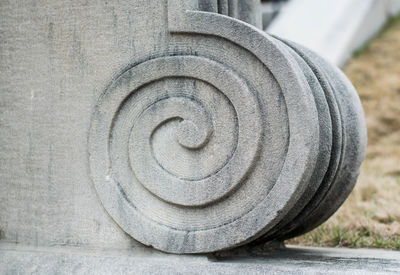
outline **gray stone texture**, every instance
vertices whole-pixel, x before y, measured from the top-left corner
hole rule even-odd
[[[117,248],[138,251],[145,245],[171,253],[203,253],[223,250],[245,244],[285,239],[313,229],[332,215],[345,199],[355,184],[365,152],[366,131],[362,108],[355,90],[339,70],[303,47],[271,36],[259,30],[258,1],[157,0],[112,2],[108,1],[71,2],[42,0],[32,3],[21,1],[0,3],[0,84],[0,162],[0,244],[13,243],[29,246],[72,246],[101,249]]]
[[[14,247],[0,248],[0,274],[7,274],[133,274],[302,274],[306,275],[313,274],[361,274],[398,274],[400,269],[400,252],[371,249],[311,248],[296,247],[270,252],[242,250],[235,253],[219,255],[177,255],[165,254],[154,251],[141,250],[135,252],[119,250],[110,250],[104,251],[75,248],[41,248],[23,247]]]

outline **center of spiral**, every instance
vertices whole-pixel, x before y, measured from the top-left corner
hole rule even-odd
[[[196,124],[191,121],[184,120],[178,125],[177,138],[179,144],[188,149],[199,149],[205,146],[207,143],[211,134],[211,130],[210,127],[206,127],[206,129],[200,129]]]

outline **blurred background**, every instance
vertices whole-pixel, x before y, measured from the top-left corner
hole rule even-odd
[[[356,186],[351,195],[337,213],[321,226],[306,235],[290,240],[286,243],[317,246],[373,247],[400,250],[400,0],[268,0],[261,3],[263,29],[267,32],[295,41],[312,49],[341,68],[350,79],[357,90],[364,108],[368,130],[368,143],[366,159],[361,168],[361,173]]]

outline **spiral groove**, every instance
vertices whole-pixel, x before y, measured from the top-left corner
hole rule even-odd
[[[166,201],[175,204],[189,206],[204,205],[219,199],[228,193],[239,184],[244,176],[250,168],[258,150],[261,131],[260,122],[255,121],[250,123],[243,118],[251,114],[258,114],[257,103],[247,86],[240,78],[230,71],[224,70],[223,66],[213,61],[197,57],[180,56],[161,58],[147,61],[136,68],[151,71],[158,70],[158,75],[148,80],[147,84],[168,77],[178,76],[210,82],[215,89],[222,93],[232,117],[226,120],[231,121],[230,125],[231,129],[224,128],[226,132],[216,131],[212,122],[220,119],[211,119],[212,115],[199,100],[184,91],[178,91],[180,96],[174,95],[175,91],[167,92],[164,98],[156,98],[154,102],[134,102],[135,106],[127,106],[131,101],[127,101],[122,105],[120,110],[129,109],[129,113],[121,111],[116,117],[112,131],[112,138],[110,143],[112,159],[115,152],[119,152],[128,146],[130,165],[133,173],[140,183],[153,194]],[[227,86],[219,81],[219,76],[230,81],[231,85]],[[209,146],[209,141],[214,148],[207,149],[207,155],[202,154],[202,149]],[[248,104],[243,104],[239,101],[241,97],[249,98]],[[118,156],[114,156],[119,168],[123,163],[118,163]],[[230,146],[226,146],[226,139],[231,139]],[[174,125],[175,130],[168,129],[170,125]],[[171,159],[179,160],[171,165]],[[229,182],[222,179],[229,176]],[[241,167],[233,171],[232,167]],[[217,149],[225,151],[220,154]],[[212,155],[217,155],[214,159]]]
[[[177,35],[170,37],[168,49],[148,55],[122,72],[102,94],[93,114],[89,139],[91,172],[96,189],[105,208],[123,230],[140,242],[168,252],[181,253],[195,253],[215,251],[255,241],[281,240],[308,230],[325,220],[341,203],[353,186],[364,151],[363,120],[355,91],[338,72],[312,54],[297,46],[271,37],[240,21],[216,14],[190,10],[190,2],[177,0],[169,2],[169,10],[182,9],[181,13],[169,13],[168,28]],[[345,117],[350,114],[354,119],[345,122]]]

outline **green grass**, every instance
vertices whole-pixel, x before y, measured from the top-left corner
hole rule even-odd
[[[351,230],[339,225],[322,225],[313,231],[307,234],[305,239],[303,237],[301,244],[313,246],[314,245],[334,247],[342,247],[359,248],[363,247],[380,248],[397,250],[400,249],[400,236],[398,235],[385,237],[372,232],[366,227],[356,230],[358,231]],[[289,243],[299,243],[293,241]]]

